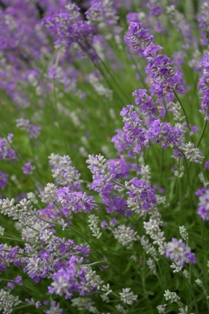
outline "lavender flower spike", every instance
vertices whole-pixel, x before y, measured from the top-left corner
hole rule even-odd
[[[208,88],[209,80],[209,53],[207,52],[205,52],[202,59],[200,63],[200,67],[202,68],[202,77],[200,77],[198,86],[201,102],[201,108],[200,112],[206,116],[205,119],[205,120],[209,120],[209,86]]]
[[[209,220],[209,189],[203,188],[201,189],[200,189],[195,193],[199,198],[198,210],[198,214],[200,215],[203,220]]]
[[[183,267],[185,263],[189,263],[193,264],[196,263],[196,259],[195,255],[191,252],[190,248],[186,246],[186,244],[181,240],[175,239],[177,238],[172,238],[172,241],[167,243],[166,246],[166,256],[175,262],[179,264],[180,264],[181,267]]]

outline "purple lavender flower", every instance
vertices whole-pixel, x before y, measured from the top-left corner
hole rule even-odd
[[[19,118],[21,119],[17,119],[16,122],[16,126],[22,130],[24,130],[28,131],[29,129],[30,121],[27,119]]]
[[[52,221],[56,219],[56,218],[60,216],[60,211],[53,205],[49,205],[43,209],[39,210],[38,211],[39,214],[41,218],[46,219],[49,221]],[[67,208],[67,212],[69,213],[69,211]]]
[[[6,5],[5,9],[0,8],[0,46],[2,57],[0,63],[0,74],[1,78],[0,87],[4,89],[6,92],[19,107],[29,106],[29,100],[25,93],[20,90],[23,85],[28,85],[27,73],[28,69],[34,67],[34,59],[42,60],[50,51],[49,39],[47,37],[47,33],[42,28],[40,19],[37,10],[36,3],[28,3],[27,1],[17,0],[15,1],[4,1]]]
[[[74,44],[78,44],[77,50],[80,52],[79,56],[83,57],[89,54],[93,60],[96,61],[97,57],[94,52],[95,51],[91,48],[94,35],[94,27],[82,19],[82,15],[80,13],[80,8],[73,3],[70,3],[58,12],[49,17],[43,18],[43,25],[47,28],[54,39],[54,44],[56,48],[65,48],[67,53]]]
[[[14,285],[22,285],[22,277],[20,276],[16,276],[18,277],[15,277],[12,281],[8,282],[7,286],[12,289],[16,286]]]
[[[173,53],[172,58],[172,64],[177,67],[181,67],[184,63],[184,58],[186,57],[186,53],[183,51],[177,51]]]
[[[54,313],[58,314],[62,314],[64,311],[65,310],[61,309],[59,303],[55,302],[57,301],[52,301],[51,304],[51,306],[49,310],[45,310],[44,313],[46,314],[50,314]]]
[[[192,253],[190,248],[186,246],[186,244],[181,240],[175,239],[177,238],[172,238],[172,241],[167,243],[166,246],[166,256],[175,262],[180,264],[181,267],[183,267],[185,263],[189,263],[193,264],[196,263],[196,258],[194,254]]]
[[[205,168],[209,169],[209,161],[206,161],[204,165]]]
[[[209,1],[207,0],[203,0],[201,1],[200,10],[200,14],[198,16],[199,27],[201,30],[201,43],[203,46],[207,46],[208,45],[208,41],[207,36],[209,25],[209,16],[208,12],[209,8]]]
[[[135,12],[131,12],[127,14],[126,17],[127,24],[130,24],[132,22],[138,23],[140,22],[139,19],[139,14]]]
[[[65,187],[60,188],[56,191],[57,197],[57,202],[60,203],[63,209],[63,213],[67,216],[69,216],[71,211],[72,212],[77,213],[82,211],[85,212],[90,212],[93,208],[97,208],[97,206],[94,200],[93,196],[90,196],[85,193],[73,191],[68,187],[67,186]]]
[[[204,220],[209,220],[209,189],[203,188],[201,189],[200,189],[195,193],[199,198],[198,209],[198,213],[202,218]]]
[[[11,145],[13,136],[13,134],[9,134],[7,138],[8,139],[0,137],[0,161],[1,159],[6,160],[15,161],[17,156],[15,150],[11,149]]]
[[[136,211],[147,211],[155,207],[156,203],[156,197],[153,189],[145,182],[136,178],[134,178],[128,182],[126,182],[126,186],[128,190],[127,194],[129,197],[127,203],[128,201],[128,206],[132,209]]]
[[[177,29],[180,33],[182,37],[183,43],[182,43],[184,48],[188,49],[192,47],[193,47],[192,44],[194,42],[194,38],[192,37],[192,33],[191,26],[186,20],[184,15],[177,10],[176,11],[175,5],[171,5],[167,7],[167,13],[169,17],[171,22]]]
[[[169,146],[173,147],[174,146],[179,146],[183,137],[183,133],[181,129],[177,127],[169,125],[171,124],[166,122],[162,122],[158,119],[155,119],[150,125],[149,131],[147,133],[147,137],[151,143],[152,142],[161,143],[163,149],[165,149]]]
[[[101,222],[101,227],[105,229],[108,228],[108,224],[105,220]]]
[[[155,118],[157,109],[156,105],[153,101],[151,96],[147,95],[147,90],[145,89],[139,89],[131,93],[133,94],[131,95],[136,97],[135,100],[136,105],[139,106],[140,110],[145,117],[147,117],[152,120]]]
[[[120,179],[123,178],[123,179],[127,178],[130,171],[131,165],[124,160],[126,159],[118,159],[106,161],[104,157],[100,155],[94,156],[92,154],[86,162],[90,164],[89,167],[93,175],[93,180],[90,188],[99,193],[102,199],[103,203],[106,207],[106,211],[109,213],[117,212],[121,215],[125,214],[129,215],[130,213],[127,209],[127,202],[118,192],[121,188],[120,183]]]
[[[102,281],[98,275],[88,266],[82,265],[83,259],[76,256],[72,256],[69,260],[65,268],[61,268],[56,272],[52,276],[53,282],[48,288],[50,294],[54,293],[61,296],[64,295],[66,299],[71,299],[74,292],[78,292],[81,295],[88,295],[94,291],[98,289]]]
[[[30,126],[29,130],[30,138],[37,138],[40,134],[40,132],[41,128],[37,126],[31,125]]]
[[[148,30],[143,28],[143,24],[138,22],[132,22],[129,24],[129,28],[128,31],[124,37],[124,39],[130,50],[130,51],[135,52],[136,52],[141,56],[143,57],[145,52],[148,47],[153,45],[154,39],[155,38],[151,35],[150,35]]]
[[[0,171],[0,189],[4,189],[7,184],[8,180],[8,174],[5,173]]]
[[[144,122],[141,118],[140,120],[139,114],[135,111],[135,109],[133,105],[128,105],[122,109],[121,113],[120,113],[123,118],[124,124],[124,125],[123,129],[125,133],[125,137],[126,141],[132,145],[132,150],[137,153],[141,151],[142,149],[143,148],[148,146],[148,142],[147,137],[146,135],[147,131],[145,127]]]
[[[126,139],[126,133],[122,130],[119,129],[115,131],[116,133],[117,134],[113,136],[111,141],[113,142],[115,147],[117,151],[117,156],[119,156],[125,152],[126,151],[128,156],[131,157],[133,157],[134,154],[132,150],[132,146],[130,142]]]
[[[124,37],[124,39],[130,50],[134,52],[137,52],[139,56],[145,58],[148,64],[146,68],[146,72],[148,75],[148,82],[151,86],[151,96],[157,95],[160,101],[163,97],[173,101],[174,97],[174,91],[184,94],[184,82],[182,72],[178,69],[177,71],[172,67],[170,59],[165,55],[159,54],[160,50],[162,50],[162,47],[154,44],[154,37],[149,34],[149,29],[144,29],[142,23],[132,22],[131,21],[128,31]]]
[[[37,283],[39,282],[41,278],[46,278],[50,273],[52,269],[52,262],[53,258],[52,256],[42,257],[42,258],[39,256],[35,254],[28,258],[27,263],[27,264],[23,270],[24,272],[28,274],[29,277],[33,279],[33,281]]]
[[[88,168],[90,169],[93,175],[93,181],[91,185],[91,187],[93,190],[103,194],[104,193],[108,193],[112,190],[113,186],[111,182],[112,176],[110,172],[107,167],[106,160],[101,154],[95,156],[93,155],[89,155],[89,157],[86,162],[89,164]]]
[[[127,210],[127,202],[124,198],[117,194],[115,194],[108,192],[110,193],[103,193],[103,204],[106,205],[106,210],[108,214],[116,212],[120,214],[121,215],[125,215],[125,214],[129,216],[132,214],[131,212]]]
[[[126,160],[121,158],[122,159],[109,159],[107,162],[107,166],[112,177],[112,179],[116,180],[120,178],[128,178],[130,172],[129,165]]]
[[[36,168],[32,165],[32,162],[27,162],[27,163],[23,165],[22,170],[24,174],[29,175],[27,174],[32,174],[34,169]]]
[[[40,132],[41,128],[37,126],[31,125],[29,120],[27,119],[26,119],[21,118],[16,120],[16,126],[22,130],[23,130],[27,131],[30,135],[30,138],[37,138],[40,134]]]
[[[49,157],[49,163],[52,168],[53,166],[52,173],[53,177],[55,178],[56,182],[57,183],[63,186],[67,185],[71,188],[69,189],[75,190],[77,191],[81,189],[80,180],[80,173],[72,166],[72,162],[69,156],[61,156],[57,154],[52,153]]]
[[[205,115],[205,120],[209,120],[209,53],[207,52],[205,52],[202,59],[200,63],[202,75],[199,80],[199,82],[198,86],[201,102],[201,108],[200,112]]]
[[[6,271],[7,267],[8,267],[13,264],[15,266],[19,267],[23,265],[24,265],[25,259],[21,256],[24,254],[24,250],[19,248],[18,246],[13,247],[9,246],[6,244],[1,244],[0,247],[0,257],[1,255],[0,262],[0,271]]]
[[[169,100],[173,100],[174,99],[173,90],[181,94],[185,93],[183,76],[181,71],[180,70],[180,69],[175,70],[172,66],[170,58],[169,58],[165,55],[163,55],[159,54],[159,55],[152,59],[150,58],[147,68],[147,73],[149,74],[149,78],[151,82],[151,91],[152,95],[158,95],[159,99],[161,99],[166,96]]]
[[[118,10],[116,2],[111,0],[107,1],[97,0],[93,0],[90,7],[85,13],[86,17],[88,21],[91,25],[96,25],[99,30],[103,30],[105,24],[105,27],[109,27],[111,28],[111,32],[113,32],[116,36],[120,34],[121,30],[121,28],[117,26],[117,22],[119,18],[118,14]]]
[[[159,4],[159,1],[155,0],[152,0],[148,1],[146,5],[150,10],[149,14],[152,16],[159,16],[163,11],[163,10]]]

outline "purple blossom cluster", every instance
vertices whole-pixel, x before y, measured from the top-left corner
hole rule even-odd
[[[85,21],[84,21],[80,12],[80,8],[73,3],[66,5],[63,9],[51,16],[47,17],[43,19],[43,24],[54,38],[54,44],[56,49],[63,48],[67,53],[74,46],[78,48],[77,56],[81,57],[89,54],[96,62],[97,57],[91,47],[92,45],[94,31],[94,27]]]
[[[119,154],[126,152],[129,157],[133,156],[138,153],[143,151],[149,147],[151,143],[156,143],[161,144],[162,149],[166,149],[168,146],[173,147],[178,147],[184,140],[184,133],[181,127],[177,126],[173,126],[168,122],[164,122],[155,116],[154,115],[154,105],[150,97],[145,98],[145,90],[139,90],[133,93],[137,96],[136,101],[137,105],[139,104],[140,111],[144,114],[145,118],[146,119],[142,119],[137,111],[137,107],[130,105],[122,109],[121,114],[124,123],[123,130],[116,130],[117,134],[112,139],[117,149]],[[147,114],[149,111],[149,118],[146,122]]]
[[[80,173],[72,166],[72,162],[69,156],[61,156],[57,154],[52,153],[49,157],[49,163],[52,168],[52,173],[53,177],[55,180],[56,184],[63,186],[67,185],[71,190],[75,190],[76,191],[81,189]]]
[[[133,209],[139,212],[142,211],[147,211],[155,207],[156,205],[156,196],[153,189],[145,182],[143,180],[139,180],[136,178],[134,178],[125,184],[128,190],[127,194],[129,195],[128,204],[129,206],[135,208]]]
[[[198,16],[199,27],[201,30],[201,43],[203,46],[207,46],[208,42],[207,34],[209,29],[209,14],[208,16],[209,1],[207,0],[202,0],[200,6],[200,14]]]
[[[127,45],[132,52],[136,52],[139,56],[145,58],[148,64],[147,65],[146,71],[148,75],[148,81],[151,86],[151,92],[152,96],[157,95],[159,100],[165,99],[172,100],[174,99],[174,92],[177,92],[183,95],[185,91],[184,86],[184,82],[182,73],[179,69],[175,70],[172,65],[170,58],[165,55],[159,53],[162,49],[162,47],[154,43],[154,39],[153,35],[150,35],[149,29],[143,27],[143,24],[138,22],[130,22],[128,31],[124,38]]]
[[[33,125],[31,125],[29,120],[27,119],[26,119],[21,118],[16,120],[16,126],[22,130],[24,130],[28,132],[30,136],[30,138],[37,138],[40,134],[40,132],[41,128],[37,126]]]
[[[105,158],[100,155],[95,156],[91,154],[86,162],[90,165],[88,167],[91,171],[93,176],[91,185],[89,187],[93,190],[99,193],[103,203],[106,207],[106,211],[109,213],[117,212],[121,214],[121,215],[125,214],[127,208],[127,204],[125,199],[118,193],[119,185],[116,184],[120,182],[119,179],[124,176],[127,177],[130,171],[128,165],[126,161],[122,159],[110,160],[107,162]]]
[[[7,184],[8,180],[8,174],[4,173],[5,172],[0,171],[0,189],[4,189]]]
[[[171,22],[182,36],[183,43],[182,44],[182,48],[186,50],[196,46],[195,45],[196,39],[193,37],[191,23],[186,20],[184,15],[180,12],[174,4],[173,4],[167,7],[167,13],[169,17]]]
[[[160,119],[155,119],[150,125],[149,131],[147,132],[147,136],[150,142],[153,142],[160,143],[163,149],[165,149],[169,146],[173,147],[174,146],[179,146],[181,142],[184,135],[180,127],[173,126],[169,123],[160,121]]]
[[[198,209],[198,213],[204,221],[205,220],[209,220],[209,189],[205,188],[202,188],[195,192],[196,196],[198,196],[199,200]]]
[[[201,108],[200,112],[205,115],[205,119],[208,120],[209,120],[209,78],[209,53],[207,52],[205,52],[201,61],[200,64],[202,75],[199,80],[198,89],[199,89],[199,93],[201,97]]]
[[[32,174],[34,169],[36,168],[32,165],[32,162],[27,162],[27,163],[23,165],[22,170],[24,174],[29,175],[27,174]]]
[[[46,33],[42,31],[41,22],[39,17],[37,8],[34,3],[32,4],[27,1],[16,0],[18,1],[4,1],[5,7],[0,9],[0,42],[1,56],[3,57],[0,62],[1,66],[0,74],[2,79],[1,78],[0,88],[4,89],[16,104],[22,107],[27,106],[29,103],[28,98],[19,87],[19,85],[23,86],[27,81],[28,71],[32,68],[36,68],[34,60],[45,58],[50,51],[49,42],[47,38]]]
[[[92,209],[97,208],[97,206],[94,200],[93,196],[88,196],[84,191],[84,193],[80,191],[72,191],[69,187],[65,186],[58,189],[55,193],[57,196],[56,203],[60,204],[62,211],[67,218],[70,214],[70,212],[78,213],[79,212],[84,212],[89,213]]]
[[[0,161],[1,159],[4,160],[15,161],[17,157],[17,155],[14,149],[13,150],[11,145],[12,143],[13,134],[10,134],[6,137],[8,138],[4,138],[0,137]]]
[[[89,266],[82,265],[83,260],[73,255],[68,262],[65,268],[61,268],[56,272],[52,276],[53,281],[50,287],[48,287],[49,293],[54,293],[61,296],[64,294],[66,299],[70,299],[73,297],[73,293],[78,292],[79,295],[82,296],[86,294],[88,295],[92,292],[97,290],[102,282],[99,276],[95,274]]]
[[[152,1],[148,1],[146,5],[147,7],[148,9],[149,7],[150,12],[148,13],[152,16],[159,16],[163,11],[163,10],[158,1],[156,0],[150,0]]]
[[[121,32],[121,27],[118,26],[119,15],[118,14],[119,9],[119,5],[115,2],[111,0],[106,1],[100,0],[93,0],[92,2],[91,0],[91,5],[87,11],[86,10],[85,15],[90,24],[95,26],[97,30],[104,30],[104,24],[108,30],[109,27],[115,36],[119,36]]]
[[[192,253],[190,248],[181,240],[175,239],[177,238],[172,238],[172,241],[167,243],[166,246],[166,256],[172,260],[180,265],[180,267],[183,267],[185,263],[189,263],[193,264],[196,263],[196,258],[194,254],[195,253]]]

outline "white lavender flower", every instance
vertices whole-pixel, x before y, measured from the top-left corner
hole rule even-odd
[[[128,314],[128,310],[127,310],[120,304],[116,305],[116,307],[117,311],[123,314]]]
[[[36,198],[35,194],[33,192],[29,192],[28,194],[27,192],[27,199],[31,201],[33,204],[38,204],[38,200]]]
[[[157,273],[156,264],[154,260],[150,258],[149,258],[146,263],[147,263],[147,265],[154,275],[158,274]]]
[[[185,268],[182,272],[184,276],[187,280],[190,280],[191,276],[190,278],[190,274]]]
[[[123,288],[121,293],[119,293],[120,297],[120,300],[124,303],[130,305],[132,304],[137,300],[138,296],[133,293],[130,288]]]
[[[1,225],[0,228],[0,235],[3,236],[4,235],[5,227],[4,229]]]
[[[199,278],[195,280],[196,284],[201,287],[203,286],[203,283],[202,282]]]
[[[95,289],[99,290],[101,285],[102,285],[103,281],[100,276],[96,274],[96,271],[93,271],[89,266],[88,268],[85,275],[86,280],[88,285],[92,285],[90,286],[97,288]]]
[[[198,176],[200,180],[203,185],[203,187],[207,188],[207,187],[209,184],[209,183],[205,177],[204,176],[203,172],[200,172]]]
[[[149,165],[142,165],[141,167],[141,171],[140,173],[142,177],[141,177],[143,181],[144,181],[149,185],[150,185],[151,179],[151,170]]]
[[[180,299],[180,297],[175,293],[177,292],[172,292],[168,290],[165,290],[164,296],[166,301],[169,301],[171,303],[179,303]]]
[[[107,285],[103,285],[101,289],[101,290],[105,292],[105,295],[109,295],[112,291],[110,288],[109,282]]]
[[[158,260],[157,254],[158,255],[156,250],[155,247],[150,244],[148,239],[145,238],[145,236],[142,236],[140,240],[141,242],[141,244],[143,248],[147,254],[151,255],[151,256],[155,261],[159,261]]]
[[[146,233],[147,234],[154,240],[153,243],[158,245],[159,246],[158,250],[161,255],[165,254],[165,240],[164,233],[165,232],[161,231],[160,226],[162,223],[161,221],[157,219],[158,220],[154,219],[150,218],[151,219],[147,222],[144,222],[144,226]]]
[[[57,188],[53,183],[47,183],[47,184],[44,188],[44,192],[43,190],[40,194],[41,200],[43,203],[52,204],[56,199],[55,192]]]
[[[68,185],[74,188],[79,186],[80,182],[80,173],[72,166],[72,162],[69,156],[65,155],[66,156],[61,156],[57,154],[52,153],[49,157],[49,165],[53,167],[52,171],[52,175],[54,179],[55,177],[56,182],[63,186]]]
[[[6,313],[8,314],[12,313],[14,308],[21,303],[18,296],[11,295],[9,291],[6,291],[2,289],[0,291],[0,310],[2,310],[2,313]]]
[[[89,216],[88,221],[88,225],[92,233],[92,235],[98,239],[100,238],[102,234],[100,229],[99,226],[99,219],[96,215],[92,214],[90,215]]]
[[[112,99],[113,91],[111,89],[107,88],[101,83],[100,79],[100,75],[97,71],[96,73],[91,73],[89,76],[89,81],[95,90],[98,94],[105,97],[110,100]]]
[[[194,143],[190,142],[188,143],[184,143],[180,145],[180,149],[182,150],[186,157],[190,162],[199,163],[201,164],[204,157],[199,149],[194,146]]]
[[[75,298],[72,298],[71,301],[73,307],[77,307],[79,311],[84,310],[89,308],[91,308],[89,307],[93,305],[93,301],[89,298],[86,298],[79,297]]]
[[[185,242],[188,242],[188,233],[185,227],[186,226],[179,226],[179,231],[182,238]]]
[[[166,310],[167,304],[162,304],[157,306],[158,314],[164,314]]]
[[[190,312],[189,311],[188,306],[185,306],[183,309],[183,307],[178,309],[179,311],[179,313],[177,314],[195,314]]]
[[[116,228],[118,229],[114,229],[113,232],[114,236],[118,241],[120,243],[125,246],[129,246],[128,247],[132,246],[133,242],[139,240],[139,237],[136,231],[135,231],[130,227],[126,227],[125,225],[121,225]]]

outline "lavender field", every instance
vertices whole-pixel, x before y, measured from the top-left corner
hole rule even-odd
[[[209,0],[140,0],[85,0],[81,1],[61,0],[0,0],[0,287],[0,313],[31,314],[35,313],[58,314],[113,314],[117,313],[164,314],[209,314],[209,129],[208,125],[209,114]]]

